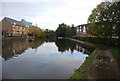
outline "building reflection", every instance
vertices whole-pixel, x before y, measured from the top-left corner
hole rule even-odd
[[[6,60],[8,60],[13,57],[17,57],[19,55],[24,53],[26,49],[27,50],[29,48],[36,49],[36,51],[38,47],[39,47],[45,42],[47,43],[48,42],[50,43],[55,42],[56,46],[58,47],[58,51],[63,53],[64,52],[70,51],[72,55],[74,52],[74,51],[78,51],[83,53],[86,54],[91,54],[95,48],[93,47],[88,46],[83,44],[77,43],[70,40],[63,40],[65,39],[60,40],[52,39],[53,40],[48,39],[40,40],[39,39],[37,40],[31,41],[33,40],[10,40],[6,39],[8,40],[2,40],[2,57]]]
[[[44,40],[37,40],[33,41],[23,40],[2,40],[2,57],[6,60],[8,60],[14,56],[16,56],[16,57],[24,52],[26,51],[24,50],[27,50],[29,48],[35,49],[44,43]]]

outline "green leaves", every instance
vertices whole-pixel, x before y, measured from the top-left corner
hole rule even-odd
[[[56,31],[57,36],[60,37],[67,37],[74,36],[76,34],[76,30],[74,26],[75,25],[70,26],[63,23],[61,24],[59,24],[59,26]]]
[[[120,22],[120,1],[118,2],[111,3],[109,2],[103,2],[97,6],[97,7],[92,10],[92,14],[90,15],[88,19],[88,23],[90,23],[90,26],[88,30],[88,33],[90,33],[94,35],[96,35],[100,37],[104,37],[111,38],[113,36],[119,36],[120,38],[120,34],[119,30],[120,32],[120,26],[119,28]]]
[[[36,34],[34,35],[38,38],[39,37],[43,37],[44,35],[43,29],[42,31],[39,27],[36,26],[34,26],[30,28],[30,33]]]

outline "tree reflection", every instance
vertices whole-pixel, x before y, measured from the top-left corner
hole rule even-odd
[[[89,46],[79,43],[69,40],[63,39],[61,40],[57,40],[55,43],[58,48],[58,51],[64,53],[62,52],[70,51],[72,54],[75,50],[81,52],[85,54],[91,54],[95,48],[90,46]]]
[[[40,40],[38,39],[32,42],[29,41],[30,44],[29,44],[32,49],[35,49],[42,45],[44,42],[44,40]]]
[[[94,48],[86,45],[74,42],[73,41],[64,39],[60,40],[53,39],[51,40],[47,39],[43,40],[38,39],[36,40],[2,40],[2,57],[6,60],[8,60],[13,57],[18,57],[18,55],[23,54],[25,51],[26,50],[29,48],[36,49],[37,51],[37,48],[41,46],[44,42],[50,42],[48,43],[55,42],[56,46],[58,47],[58,51],[64,53],[62,52],[70,51],[72,55],[73,52],[74,53],[75,50],[81,52],[83,52],[85,54],[91,54],[93,52]]]
[[[58,48],[58,51],[61,52],[65,52],[71,50],[71,52],[72,54],[75,49],[75,45],[76,46],[75,42],[74,42],[70,40],[67,40],[63,39],[61,40],[57,40],[55,43]]]

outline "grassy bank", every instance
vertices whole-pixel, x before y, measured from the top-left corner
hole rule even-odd
[[[110,47],[107,46],[106,45],[107,44],[104,44],[106,42],[108,41],[110,43],[109,40],[104,40],[102,38],[100,39],[103,40],[103,41],[101,41],[101,42],[103,42],[103,43],[104,45],[103,45],[99,43],[98,44],[97,41],[99,39],[96,38],[95,37],[96,40],[95,41],[97,46],[94,45],[94,43],[92,40],[93,40],[95,39],[93,38],[94,39],[90,38],[85,37],[84,39],[84,37],[80,38],[82,37],[77,38],[79,37],[72,39],[71,40],[79,39],[75,41],[77,41],[82,42],[88,45],[91,45],[92,42],[94,47],[95,46],[96,48],[94,51],[87,59],[78,70],[76,70],[73,76],[71,76],[70,80],[77,79],[87,79],[87,72],[90,65],[91,63],[92,65],[92,61],[95,56],[101,52],[104,47],[109,50],[111,50],[113,56],[117,59],[118,63],[118,67],[120,67],[120,49],[118,48],[112,47],[111,46],[113,46],[111,45],[115,46],[112,44],[112,45],[111,44]],[[111,39],[114,40],[118,41],[118,39]],[[120,73],[120,68],[119,71]],[[93,39],[91,40],[89,39],[91,39]],[[84,41],[85,39],[85,43]],[[86,42],[87,40],[87,44]],[[116,46],[117,47],[119,45]],[[99,41],[100,43],[100,41],[100,40]],[[99,44],[101,45],[98,45]]]
[[[120,39],[116,38],[106,38],[92,37],[84,37],[75,36],[71,37],[71,38],[83,41],[94,43],[103,45],[110,46],[119,47],[120,43]]]
[[[73,75],[73,77],[72,75],[70,79],[86,79],[87,75],[87,70],[90,65],[91,64],[93,59],[95,55],[99,53],[101,51],[99,49],[95,49],[93,53],[89,56],[90,57],[86,59],[86,61],[81,65],[83,66],[81,66],[77,69]]]
[[[116,59],[118,64],[118,67],[120,67],[120,48],[111,48],[112,54]],[[120,68],[118,68],[119,73],[118,71],[119,74],[120,72]],[[120,75],[118,76],[119,77],[120,77]],[[119,79],[119,80],[120,80],[120,79]]]
[[[112,54],[120,63],[120,48],[111,48]]]

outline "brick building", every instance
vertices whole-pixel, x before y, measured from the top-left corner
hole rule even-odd
[[[29,32],[29,30],[28,26],[23,23],[20,21],[15,20],[7,17],[6,17],[1,21],[2,23],[2,36],[5,37],[14,36],[12,37],[17,36],[27,36]]]

